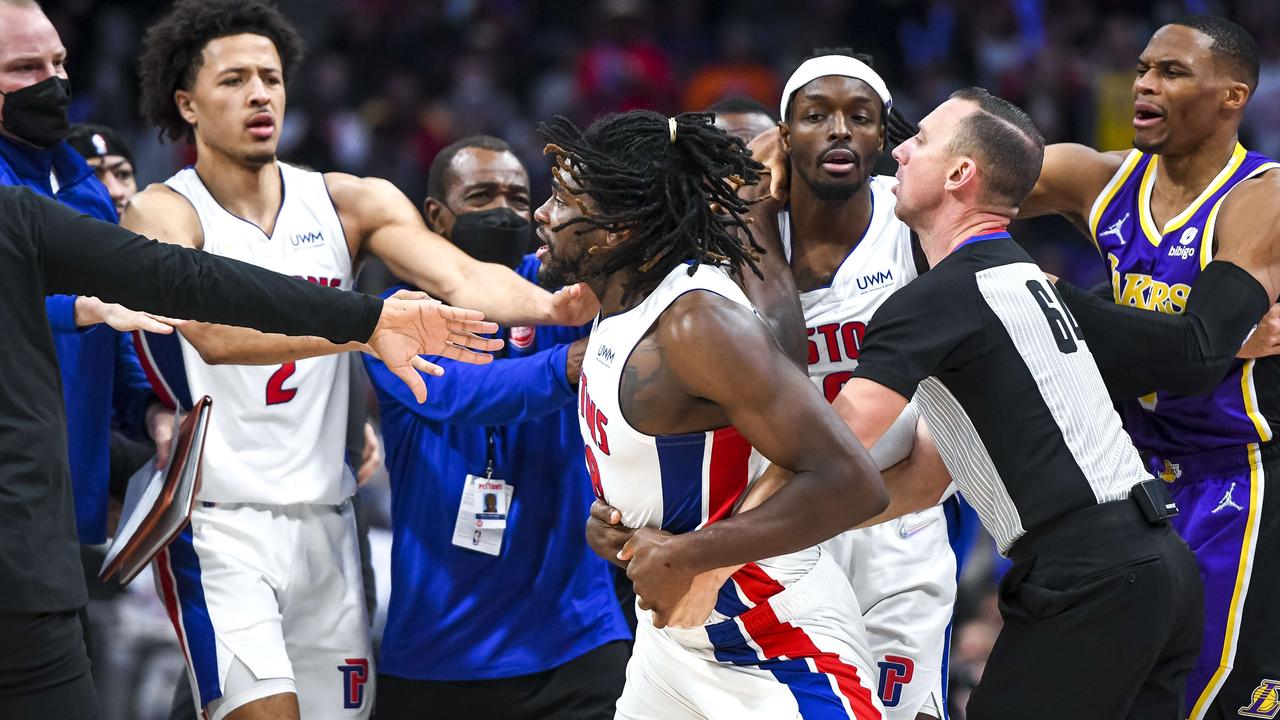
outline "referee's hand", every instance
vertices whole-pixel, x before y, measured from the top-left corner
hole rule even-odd
[[[504,346],[501,339],[479,337],[479,333],[497,333],[498,324],[483,321],[483,314],[478,311],[457,308],[445,305],[420,292],[401,291],[384,301],[382,312],[373,333],[365,344],[369,353],[377,357],[410,388],[419,403],[424,402],[427,395],[427,387],[419,372],[437,376],[444,374],[444,369],[420,356],[436,355],[471,364],[488,364],[493,358],[488,354]]]

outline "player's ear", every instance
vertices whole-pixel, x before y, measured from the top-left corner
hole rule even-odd
[[[789,124],[785,121],[778,121],[779,135],[783,150],[789,155],[791,151],[791,147],[789,135],[790,131]]]
[[[196,118],[191,93],[186,90],[179,89],[174,91],[174,100],[180,115],[188,124],[196,125]]]
[[[1224,107],[1230,110],[1237,111],[1244,108],[1252,94],[1247,84],[1242,82],[1233,82],[1228,85],[1224,101]]]

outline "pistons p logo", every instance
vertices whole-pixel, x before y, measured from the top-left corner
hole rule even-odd
[[[886,708],[896,707],[901,700],[902,687],[911,681],[914,674],[914,663],[912,659],[903,656],[887,655],[878,664],[880,671],[878,692],[883,704]]]
[[[344,709],[358,709],[362,707],[365,688],[369,675],[369,661],[365,658],[348,658],[344,661],[348,664],[336,666],[343,675],[343,687]]]

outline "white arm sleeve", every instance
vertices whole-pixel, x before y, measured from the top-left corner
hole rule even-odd
[[[920,410],[910,401],[900,415],[869,451],[873,460],[882,471],[908,458],[912,452],[917,423],[920,417]]]

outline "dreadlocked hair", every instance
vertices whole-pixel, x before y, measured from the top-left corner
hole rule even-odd
[[[674,140],[668,117],[651,111],[639,110],[601,117],[584,132],[561,115],[537,128],[547,145],[543,153],[553,157],[553,174],[565,190],[575,195],[590,195],[600,212],[575,218],[553,229],[559,231],[573,225],[585,225],[584,233],[596,228],[612,233],[629,230],[629,237],[611,249],[602,268],[606,274],[632,267],[634,275],[624,286],[624,299],[655,286],[678,265],[691,260],[689,275],[702,263],[726,266],[740,280],[744,265],[761,278],[756,261],[763,249],[755,242],[744,216],[748,204],[735,193],[740,185],[757,183],[763,166],[751,157],[744,143],[714,126],[712,113],[682,113],[675,116]],[[711,208],[713,203],[723,210],[722,215]]]

